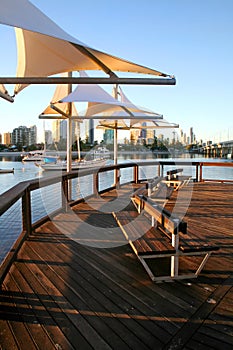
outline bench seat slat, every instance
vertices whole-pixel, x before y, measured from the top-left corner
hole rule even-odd
[[[122,228],[137,251],[138,255],[153,255],[162,253],[167,254],[175,253],[175,250],[169,241],[169,240],[161,231],[154,227],[150,226],[147,219],[141,214],[140,219],[135,220],[130,213],[126,212],[119,212],[115,213],[115,217]],[[138,232],[146,232],[142,236],[138,236]]]
[[[152,192],[151,198],[154,199],[169,199],[171,196],[173,192],[173,188],[172,187],[168,187],[165,183],[161,183],[156,190]]]
[[[147,255],[164,253],[162,254],[170,254],[175,253],[175,249],[172,246],[167,238],[157,229],[152,227],[144,236],[133,242],[134,246],[137,247],[138,243],[147,249],[145,251],[141,250],[142,251],[138,250],[138,254]]]
[[[180,236],[179,250],[184,253],[195,252],[214,251],[220,250],[219,249],[219,247],[213,244],[206,243],[204,240],[196,235],[196,237],[192,232],[192,236],[189,235],[189,233],[184,236],[181,233]]]

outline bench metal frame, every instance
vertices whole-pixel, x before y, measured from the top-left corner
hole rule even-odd
[[[196,278],[198,277],[204,267],[212,252],[219,248],[215,247],[212,248],[209,246],[204,249],[199,250],[199,249],[195,251],[195,247],[192,248],[192,251],[182,252],[180,249],[179,232],[187,233],[187,226],[185,226],[183,221],[178,218],[169,217],[168,212],[162,207],[157,204],[151,203],[149,199],[144,196],[136,195],[132,199],[139,213],[145,212],[151,216],[152,222],[152,226],[155,226],[155,221],[161,225],[162,225],[162,231],[165,235],[168,234],[171,236],[171,245],[174,247],[175,253],[159,253],[147,255],[138,253],[133,241],[129,241],[130,244],[134,252],[150,277],[152,281],[157,282],[161,282],[165,281],[170,282],[176,280]],[[159,258],[164,258],[166,257],[170,257],[170,275],[159,276],[155,276],[145,260]],[[202,256],[204,255],[195,272],[191,273],[181,274],[179,269],[180,257],[193,256]],[[121,228],[126,238],[128,237],[127,233],[123,226]]]

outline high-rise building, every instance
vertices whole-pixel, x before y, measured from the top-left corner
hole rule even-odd
[[[135,145],[139,142],[138,141],[140,134],[140,130],[134,129],[136,130],[131,130],[130,133],[130,140],[131,144]]]
[[[52,124],[52,138],[54,142],[59,142],[59,141],[67,139],[67,120],[54,120]],[[72,121],[72,142],[73,144],[76,139],[76,121]]]
[[[190,127],[190,143],[191,145],[194,141],[193,127]]]
[[[140,137],[144,140],[146,140],[147,135],[147,131],[146,128],[144,128],[140,130],[142,131],[141,132]],[[142,128],[144,126],[146,127],[146,122],[143,122],[142,124]]]
[[[3,143],[7,145],[10,145],[11,143],[11,133],[7,132],[9,133],[4,133],[3,136]]]
[[[46,144],[52,144],[53,143],[52,132],[51,130],[45,130],[45,140]]]
[[[87,140],[89,144],[94,144],[94,120],[92,119],[90,119],[85,121],[85,140]]]
[[[114,130],[108,129],[106,129],[103,136],[103,139],[106,144],[113,144],[114,140]]]
[[[28,145],[32,145],[37,143],[37,129],[36,125],[32,125],[34,126],[29,127],[28,134]]]
[[[11,143],[15,145],[26,146],[34,144],[38,143],[37,142],[37,128],[35,125],[29,128],[25,126],[20,126],[17,128],[13,129],[11,140]]]

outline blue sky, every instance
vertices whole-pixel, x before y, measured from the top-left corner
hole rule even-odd
[[[233,114],[232,110],[233,88],[233,0],[127,0],[88,0],[84,1],[72,0],[61,1],[53,0],[46,1],[37,0],[30,1],[52,19],[71,35],[95,48],[166,73],[175,75],[178,83],[174,86],[122,86],[123,90],[131,101],[161,114],[169,121],[177,123],[187,134],[192,125],[197,139],[222,141],[233,138]],[[0,99],[0,133],[7,132],[20,125],[28,125],[36,124],[41,127],[43,121],[39,121],[38,116],[48,104],[53,94],[54,86],[29,86],[20,93],[12,104]],[[1,52],[0,76],[7,76],[14,75],[16,70],[16,51],[14,33],[12,28],[0,25],[0,45],[6,49]],[[9,91],[13,91],[13,86],[7,86]]]

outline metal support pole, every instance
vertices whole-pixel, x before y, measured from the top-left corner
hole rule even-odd
[[[35,84],[54,84],[52,85],[61,84],[106,84],[135,85],[175,85],[177,80],[173,77],[169,78],[126,78],[112,77],[108,78],[100,77],[74,77],[69,77],[0,77],[0,84],[24,84],[28,85]]]
[[[68,110],[67,127],[67,168],[67,172],[70,172],[72,169],[72,118],[71,120],[72,112],[72,102],[71,102],[67,105],[69,106]],[[68,202],[71,198],[72,194],[72,184],[71,179],[68,183]],[[68,94],[72,92],[72,84],[68,84]],[[72,77],[72,72],[68,72],[68,77]]]
[[[174,277],[178,276],[179,272],[179,256],[177,255],[173,255],[175,256],[171,256],[171,277]],[[172,234],[172,245],[175,249],[177,253],[178,250],[179,244],[179,234]]]
[[[118,139],[117,121],[118,120],[115,120],[114,137],[114,165],[117,165],[118,159],[117,138]],[[114,185],[117,186],[118,184],[118,169],[115,169],[114,174]],[[114,94],[113,94],[115,99],[118,99],[118,85],[115,85],[114,88]]]
[[[179,224],[179,219],[174,219],[175,223],[176,221],[176,226],[173,230],[172,235],[172,245],[175,249],[176,253],[176,255],[171,256],[171,277],[177,277],[179,274],[179,257],[177,254],[177,253],[179,249],[179,228],[178,230]]]

